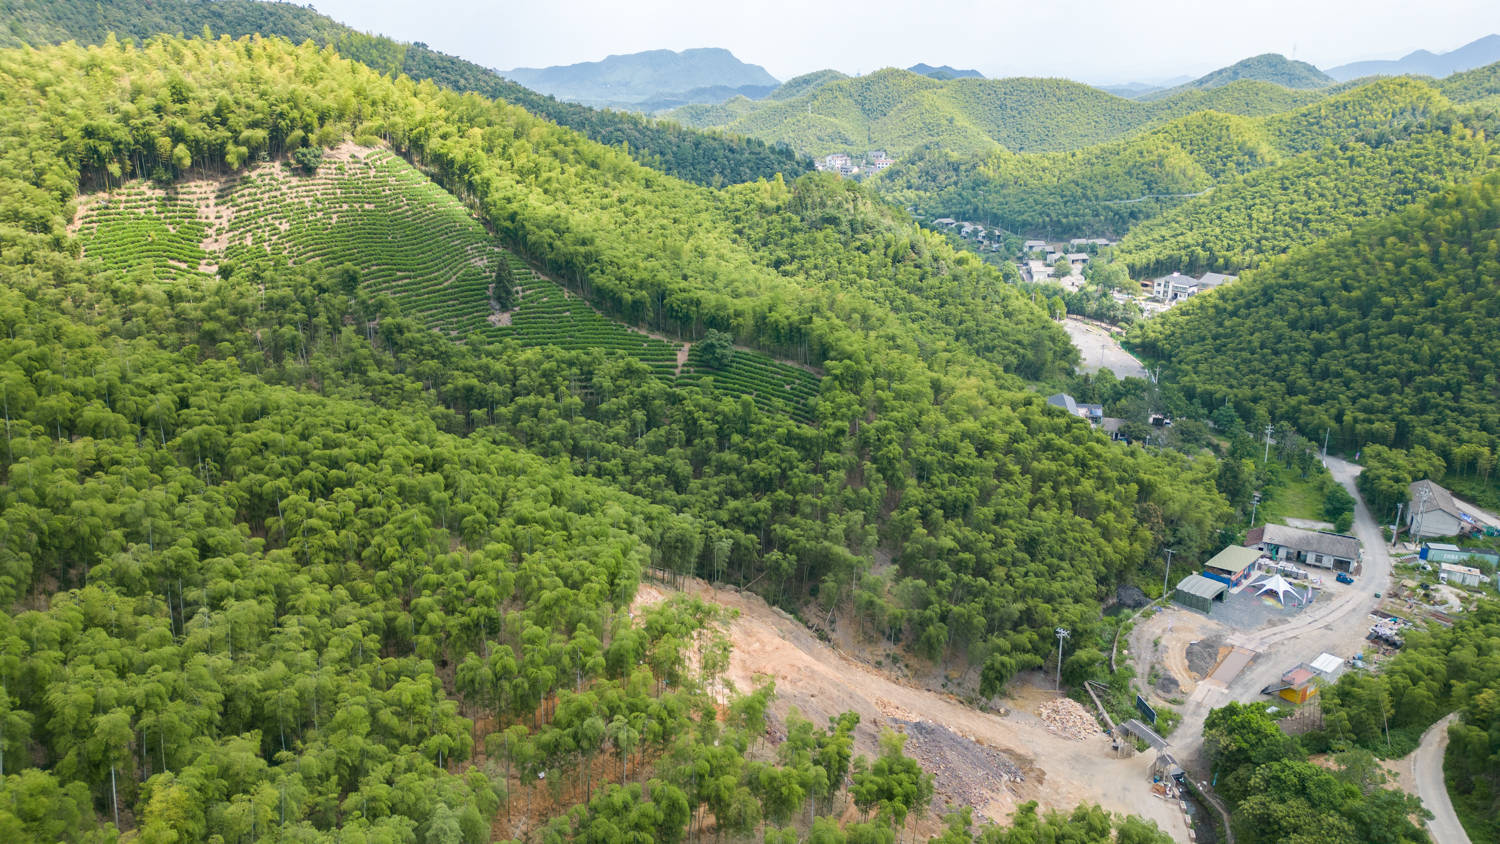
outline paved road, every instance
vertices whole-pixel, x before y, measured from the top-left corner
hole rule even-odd
[[[1321,594],[1314,604],[1287,624],[1232,634],[1225,643],[1259,652],[1257,658],[1226,687],[1208,681],[1200,682],[1182,711],[1183,720],[1172,736],[1173,752],[1184,767],[1203,778],[1208,770],[1208,760],[1202,756],[1202,725],[1210,710],[1232,701],[1251,702],[1264,699],[1259,692],[1297,663],[1308,661],[1325,651],[1347,658],[1360,651],[1369,626],[1368,615],[1380,601],[1373,594],[1389,589],[1392,561],[1379,526],[1366,507],[1354,483],[1362,467],[1331,456],[1326,461],[1331,475],[1356,499],[1354,532],[1364,549],[1363,572],[1353,587],[1328,598]]]
[[[1457,718],[1457,713],[1452,713],[1436,723],[1425,732],[1417,749],[1412,755],[1412,766],[1418,794],[1424,806],[1435,816],[1427,822],[1427,829],[1436,844],[1469,844],[1470,840],[1455,814],[1446,785],[1443,770],[1443,763],[1448,737],[1448,727]]]

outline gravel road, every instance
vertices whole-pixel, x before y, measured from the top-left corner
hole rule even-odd
[[[1425,732],[1417,749],[1413,754],[1412,765],[1418,794],[1424,806],[1435,816],[1427,822],[1427,829],[1436,844],[1469,844],[1470,840],[1455,814],[1445,782],[1443,764],[1448,737],[1448,728],[1457,717],[1457,713],[1452,713],[1436,723]]]

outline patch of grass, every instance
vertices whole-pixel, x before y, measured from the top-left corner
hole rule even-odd
[[[1299,477],[1296,471],[1278,466],[1275,479],[1265,490],[1256,523],[1284,522],[1286,518],[1325,520],[1323,512],[1324,500],[1328,487],[1333,481],[1326,471],[1320,466],[1306,478]]]

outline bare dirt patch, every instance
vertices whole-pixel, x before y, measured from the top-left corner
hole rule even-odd
[[[1179,695],[1190,695],[1219,660],[1219,650],[1228,631],[1222,625],[1201,615],[1176,607],[1171,607],[1139,621],[1129,637],[1131,655],[1138,676],[1147,677],[1153,664],[1163,669],[1154,689],[1164,700]],[[1206,644],[1197,648],[1196,667],[1189,662],[1188,651],[1191,643],[1212,641],[1212,662],[1205,666],[1203,662],[1210,649]]]
[[[1138,814],[1151,819],[1180,841],[1187,835],[1179,810],[1151,795],[1148,754],[1115,759],[1108,740],[1100,733],[1078,741],[1052,734],[1038,714],[1044,702],[1057,698],[1056,692],[1019,680],[1005,703],[1010,713],[1002,715],[975,710],[952,696],[903,682],[814,637],[803,624],[755,595],[690,581],[686,591],[704,600],[739,611],[727,626],[733,647],[727,678],[739,689],[749,689],[767,678],[776,682],[776,699],[770,714],[782,721],[793,706],[817,724],[844,711],[856,711],[862,719],[856,734],[856,752],[874,756],[880,729],[902,730],[909,735],[907,751],[934,774],[938,807],[972,805],[982,817],[1003,821],[1022,801],[1037,800],[1043,808],[1068,811],[1082,802],[1096,803],[1112,811]],[[659,585],[644,584],[638,592],[637,606],[658,602],[672,593]]]
[[[1199,680],[1210,675],[1230,649],[1224,645],[1222,637],[1215,636],[1204,639],[1190,642],[1185,650],[1185,661],[1194,678]]]

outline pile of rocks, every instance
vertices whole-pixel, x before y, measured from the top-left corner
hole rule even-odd
[[[1094,717],[1077,702],[1068,698],[1058,698],[1043,703],[1040,708],[1040,717],[1051,733],[1073,740],[1082,740],[1098,734],[1100,730]]]

